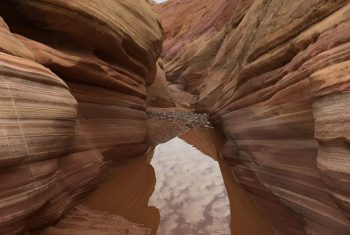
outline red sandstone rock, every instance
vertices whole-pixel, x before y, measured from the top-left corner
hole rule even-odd
[[[90,209],[87,207],[79,205],[72,211],[62,220],[56,226],[45,229],[41,234],[44,235],[60,235],[64,234],[77,235],[104,235],[123,234],[142,235],[146,235],[150,234],[150,229],[146,228],[141,225],[136,224],[129,221],[122,217],[111,214]]]
[[[174,107],[175,105],[169,89],[168,86],[165,73],[163,69],[163,65],[161,59],[158,63],[157,68],[157,73],[156,78],[152,85],[148,87],[147,92],[148,95],[147,100],[147,106],[154,107],[164,107],[162,108],[170,107]]]
[[[206,5],[211,5],[213,10],[212,14],[221,15],[213,5],[215,1],[172,1],[158,6],[166,33],[165,48],[170,47],[170,54],[165,54],[166,65],[170,78],[176,73],[189,90],[200,92],[198,109],[210,111],[213,120],[222,127],[228,140],[222,152],[226,160],[230,162],[236,178],[248,191],[273,225],[276,234],[350,234],[350,201],[349,114],[349,103],[350,17],[350,2],[345,0],[329,1],[303,1],[255,0],[248,8],[240,3],[233,6],[230,11],[233,19],[226,18],[224,27],[216,36],[219,40],[210,37],[211,43],[207,43],[206,32],[196,34],[198,25],[193,22],[208,22],[206,16],[197,16],[196,9]],[[176,9],[188,9],[187,17],[181,17],[176,10],[170,18],[163,12],[169,12],[171,4]],[[236,11],[245,14],[241,21],[236,21]],[[205,61],[202,66],[192,65],[192,61]],[[197,41],[187,46],[195,33]],[[201,74],[193,84],[193,74]],[[180,51],[175,45],[187,45]],[[199,20],[192,19],[194,14]],[[213,53],[201,53],[209,50]],[[231,3],[240,1],[226,1]]]
[[[86,1],[40,0],[18,1],[12,0],[0,2],[0,14],[5,21],[0,21],[0,187],[0,234],[13,234],[40,228],[57,220],[77,203],[100,182],[106,172],[106,165],[123,159],[140,155],[148,150],[146,130],[145,101],[147,97],[147,86],[154,81],[156,73],[156,65],[161,49],[161,30],[154,13],[145,0],[132,1],[106,0]]]
[[[16,39],[14,35],[10,32],[10,30],[7,25],[0,16],[0,52],[29,59],[34,59],[34,55],[21,43],[21,41]]]
[[[225,27],[226,23],[231,19],[230,27],[235,27],[239,23],[253,0],[221,0],[213,1],[191,0],[173,0],[154,7],[159,16],[165,31],[165,39],[163,47],[163,55],[165,63],[165,70],[169,81],[185,85],[186,90],[197,93],[199,84],[202,78],[206,76],[207,69],[219,49],[227,30]]]

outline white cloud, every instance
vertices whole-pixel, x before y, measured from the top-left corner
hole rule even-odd
[[[161,217],[158,233],[163,235],[184,234],[194,234],[199,235],[218,234],[216,235],[230,234],[230,207],[228,198],[224,183],[218,163],[178,137],[176,137],[168,142],[157,146],[151,163],[155,170],[156,178],[156,184],[154,193],[150,199],[149,204],[159,209]]]

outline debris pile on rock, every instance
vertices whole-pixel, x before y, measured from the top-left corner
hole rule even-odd
[[[148,110],[147,115],[149,119],[154,118],[170,120],[181,122],[186,122],[186,126],[191,127],[212,127],[212,125],[209,120],[209,115],[205,113],[184,112],[159,112],[149,111]]]

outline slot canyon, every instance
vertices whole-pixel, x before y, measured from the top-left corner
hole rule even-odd
[[[142,0],[1,0],[0,5],[0,235],[238,235],[350,235],[350,0]]]

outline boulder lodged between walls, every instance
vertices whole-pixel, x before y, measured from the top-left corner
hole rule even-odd
[[[158,58],[161,51],[162,37],[162,30],[148,2],[144,0],[125,1],[121,0],[25,0],[5,0],[0,3],[0,170],[0,234],[15,234],[42,227],[56,221],[68,210],[97,185],[107,171],[106,166],[120,160],[143,154],[149,147],[147,142],[145,104],[147,96],[147,86],[152,84],[156,76]]]
[[[270,0],[243,1],[237,0],[208,1],[187,1],[171,0],[164,4],[159,5],[157,11],[161,14],[160,18],[164,20],[165,44],[175,54],[170,56],[164,51],[165,69],[171,78],[176,71],[177,79],[185,84],[186,89],[199,94],[198,109],[210,112],[212,120],[223,129],[228,140],[222,151],[222,156],[229,162],[237,180],[244,186],[265,214],[277,234],[326,234],[343,235],[350,234],[350,98],[350,0],[323,1],[315,0],[306,1]],[[221,17],[227,15],[217,11],[213,4],[231,4],[231,18],[227,16],[222,29],[210,34],[209,41],[207,31],[194,34],[206,23],[211,21],[205,17],[210,13]],[[180,17],[177,11],[171,18],[162,12],[169,12],[171,4],[178,9],[188,9],[187,17]],[[208,10],[198,17],[198,11],[190,12],[199,8]],[[194,15],[200,20],[193,20]],[[239,13],[244,13],[241,18]]]

